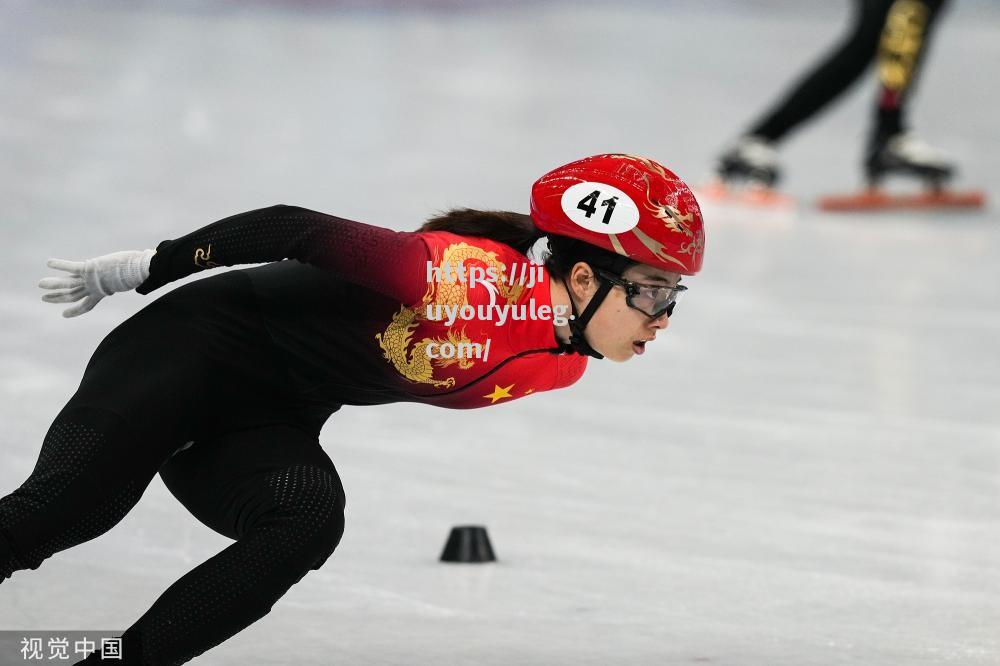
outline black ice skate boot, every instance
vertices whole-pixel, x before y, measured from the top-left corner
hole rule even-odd
[[[777,152],[770,142],[758,136],[748,135],[738,139],[736,143],[718,158],[715,168],[718,179],[727,185],[742,184],[772,189],[780,179],[780,169],[778,163]]]
[[[917,138],[911,132],[902,132],[894,135],[875,138],[869,147],[865,162],[865,169],[869,186],[875,188],[880,185],[885,176],[892,175],[913,176],[923,181],[927,188],[936,191],[942,190],[955,173],[955,165],[944,156],[940,151]]]

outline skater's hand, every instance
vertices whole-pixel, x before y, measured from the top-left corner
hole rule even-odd
[[[149,263],[156,250],[118,252],[82,261],[70,261],[59,259],[48,259],[47,267],[68,272],[68,276],[43,278],[39,283],[38,287],[51,291],[42,296],[43,301],[57,303],[82,302],[63,311],[63,317],[74,317],[89,311],[103,298],[118,292],[132,290],[142,284],[149,276]]]

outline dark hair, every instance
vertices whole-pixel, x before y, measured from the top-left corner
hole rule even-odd
[[[529,215],[504,211],[482,211],[466,208],[451,210],[443,214],[430,218],[420,227],[418,231],[445,231],[466,236],[483,237],[506,244],[523,254],[527,254],[529,249],[545,234],[537,229]]]
[[[506,244],[526,255],[535,243],[547,234],[537,228],[529,215],[505,211],[483,211],[466,208],[452,210],[429,219],[417,230],[422,231],[445,231],[466,236],[482,237]],[[550,275],[557,279],[563,279],[575,264],[582,261],[594,267],[620,274],[635,262],[613,252],[564,236],[548,235],[548,251],[541,256]]]

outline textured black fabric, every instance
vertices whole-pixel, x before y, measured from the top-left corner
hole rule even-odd
[[[269,613],[280,597],[309,571],[323,566],[343,536],[345,496],[339,475],[314,434],[298,427],[275,425],[239,431],[199,441],[175,454],[159,471],[169,491],[202,523],[235,542],[182,576],[158,598],[149,610],[122,635],[125,666],[165,666],[185,663],[235,635]],[[80,663],[101,663],[97,654]]]
[[[151,450],[144,450],[135,455],[129,450],[135,443],[135,432],[124,418],[111,411],[71,403],[60,412],[47,433],[37,462],[31,475],[19,488],[0,500],[0,582],[20,569],[36,569],[52,554],[99,536],[120,521],[137,501],[156,472],[159,462]],[[119,466],[121,460],[131,458],[128,473],[123,473]]]
[[[181,238],[160,242],[150,264],[150,277],[135,290],[144,295],[168,283],[209,268],[294,259],[323,268],[333,274],[402,302],[418,301],[427,285],[417,278],[424,274],[428,253],[419,234],[415,232],[399,232],[342,218],[295,206],[278,205],[230,216],[201,228]]]
[[[747,132],[776,142],[783,138],[796,127],[813,116],[851,86],[875,59],[887,16],[895,0],[856,0],[853,22],[848,35],[838,44],[788,92],[782,100]],[[892,110],[876,103],[876,134],[900,132],[904,124],[904,104],[908,91],[903,91],[898,105]],[[920,0],[928,9],[927,32],[946,0]],[[926,50],[926,37],[921,46],[921,53]],[[909,87],[913,86],[915,76]]]
[[[169,488],[200,520],[237,541],[177,581],[124,636],[125,664],[179,664],[211,648],[266,614],[288,588],[327,559],[342,535],[344,494],[334,466],[319,446],[318,435],[324,421],[339,406],[301,401],[263,323],[249,279],[237,270],[184,286],[155,301],[111,332],[100,344],[88,364],[79,388],[51,424],[32,473],[20,487],[0,500],[0,582],[19,570],[36,568],[55,553],[103,534],[125,516],[160,469]]]
[[[0,500],[0,572],[4,578],[19,568],[37,568],[42,561],[56,552],[98,535],[123,518],[170,454],[213,422],[213,401],[205,395],[219,395],[220,365],[210,361],[204,336],[191,321],[178,316],[165,300],[155,302],[113,330],[99,345],[87,365],[81,384],[50,426],[32,474],[18,489]]]
[[[344,491],[336,470],[313,434],[291,426],[273,426],[232,433],[214,440],[200,441],[175,455],[159,472],[169,490],[204,524],[235,542],[176,581],[124,635],[124,644],[142,653],[142,664],[181,664],[227,639],[267,614],[277,600],[310,570],[319,568],[335,549],[344,531]]]

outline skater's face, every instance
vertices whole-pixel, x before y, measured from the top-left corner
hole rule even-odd
[[[644,353],[646,344],[654,339],[659,331],[669,326],[669,316],[665,313],[655,318],[628,304],[626,287],[614,285],[585,328],[585,336],[590,345],[609,360],[621,362]],[[588,264],[580,262],[576,265],[571,273],[570,283],[579,313],[584,310],[600,284],[599,277]],[[681,275],[638,264],[625,271],[621,277],[642,286],[672,288],[678,284]],[[648,309],[649,303],[643,296],[655,290],[643,288],[643,295],[633,297],[633,304]]]

